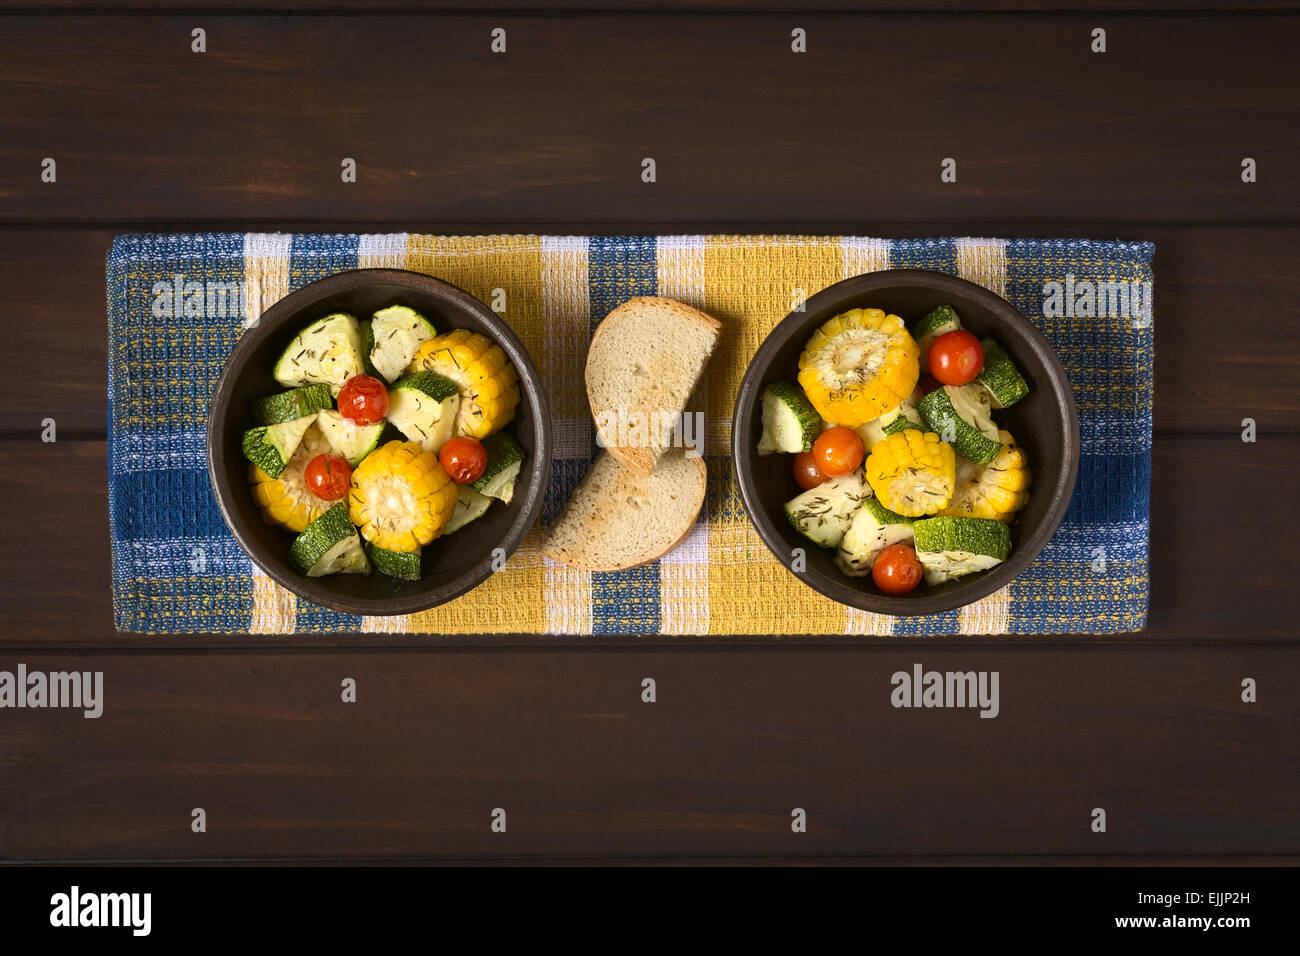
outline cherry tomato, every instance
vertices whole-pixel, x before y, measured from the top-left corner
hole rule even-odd
[[[353,377],[346,382],[340,391],[337,404],[339,413],[359,425],[372,425],[385,418],[389,410],[389,395],[385,384],[377,378],[369,375],[359,375]]]
[[[471,437],[457,437],[449,440],[443,445],[439,453],[439,460],[442,466],[455,483],[463,485],[474,482],[482,475],[487,463],[487,454],[481,442]]]
[[[794,455],[793,470],[796,483],[804,490],[809,490],[827,481],[828,477],[821,470],[815,462],[813,452],[801,452]]]
[[[921,376],[918,383],[918,387],[923,396],[942,387],[942,384],[932,375],[926,374]]]
[[[853,430],[844,426],[834,426],[823,431],[814,442],[812,453],[815,463],[822,473],[831,478],[843,477],[855,471],[862,463],[865,453],[863,441]]]
[[[877,587],[884,593],[890,595],[902,595],[911,591],[922,581],[923,569],[913,547],[905,544],[894,544],[883,549],[877,557],[872,567],[872,577]]]
[[[962,330],[952,330],[936,338],[929,349],[928,364],[931,374],[942,384],[954,386],[964,385],[972,381],[981,370],[984,360],[983,349],[978,339],[972,333]]]
[[[348,493],[350,487],[352,468],[344,458],[331,454],[320,454],[311,459],[304,472],[304,477],[308,490],[318,498],[329,501],[341,499]]]

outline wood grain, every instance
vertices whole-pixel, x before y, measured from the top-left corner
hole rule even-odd
[[[802,7],[789,0],[661,0],[653,5],[637,0],[565,0],[559,4],[541,0],[411,0],[400,5],[389,0],[368,5],[354,0],[295,0],[294,4],[276,8],[299,15],[406,16],[419,12],[434,16],[450,13],[516,13],[545,16],[565,16],[577,13],[620,14],[639,18],[670,13],[716,13],[766,14],[799,17],[821,13],[904,13],[910,15],[925,12],[954,16],[1002,12],[1063,14],[1078,11],[1080,7],[1055,0],[998,0],[993,4],[967,0],[820,0]],[[192,10],[215,16],[247,13],[252,7],[247,0],[205,0],[190,5],[182,0],[131,0],[110,4],[102,0],[48,0],[40,5],[40,11],[177,13]],[[1218,12],[1226,9],[1225,0],[1093,0],[1089,9],[1116,14],[1182,14],[1188,12]],[[1257,12],[1291,12],[1300,8],[1295,0],[1244,0],[1231,6],[1234,14]],[[37,6],[29,0],[0,0],[0,11],[32,11]]]
[[[1154,446],[1151,515],[1151,610],[1148,629],[1139,636],[1117,636],[1114,641],[1294,641],[1293,572],[1281,549],[1278,526],[1293,527],[1292,514],[1255,503],[1300,499],[1300,475],[1294,467],[1300,455],[1300,436],[1264,436],[1257,444],[1244,444],[1235,436],[1224,438],[1194,436],[1161,439]],[[101,442],[8,442],[0,443],[0,526],[19,528],[38,522],[39,533],[23,547],[0,550],[0,576],[10,597],[4,641],[29,645],[136,645],[142,637],[114,633],[111,616],[105,445]],[[367,634],[332,637],[154,637],[170,646],[216,644],[235,647],[406,644],[410,639]],[[751,646],[770,644],[771,638],[741,640]],[[472,642],[501,643],[501,638],[467,638]],[[985,640],[966,637],[955,640],[964,646]],[[861,638],[863,644],[880,645],[881,638]],[[649,639],[637,637],[624,643],[645,644]],[[1086,643],[1105,643],[1107,638],[1089,637]],[[456,638],[438,637],[439,647]],[[1022,643],[1024,638],[1005,638],[1002,642]]]
[[[0,726],[5,773],[0,802],[0,858],[280,858],[576,855],[1193,854],[1300,854],[1300,830],[1291,790],[1277,773],[1300,759],[1300,647],[1110,648],[940,648],[778,648],[741,654],[722,649],[624,651],[519,649],[495,653],[343,652],[192,653],[154,650],[95,654],[5,653],[3,667],[103,671],[105,713],[96,721],[68,711],[10,711]],[[1000,714],[987,720],[971,709],[894,709],[889,675],[917,663],[928,669],[998,671]],[[1240,680],[1253,674],[1260,683],[1259,703],[1241,703]],[[507,833],[490,833],[490,813],[499,806],[507,812]],[[658,703],[640,703],[642,678],[656,679]],[[808,833],[791,833],[791,809],[807,810]],[[1093,807],[1107,810],[1107,833],[1089,831]],[[357,704],[339,702],[344,677],[357,682]],[[189,831],[193,807],[205,808],[208,832]]]
[[[1107,0],[1085,12],[1048,0],[999,0],[996,14],[963,0],[817,0],[815,13],[772,0],[666,0],[674,15],[605,0],[565,0],[566,13],[534,0],[417,0],[418,13],[342,0],[306,0],[272,16],[241,0],[127,0],[113,16],[103,2],[0,0],[0,382],[0,523],[11,535],[0,559],[0,669],[103,670],[108,702],[99,721],[65,711],[5,710],[0,721],[0,861],[170,859],[573,860],[1182,861],[1300,860],[1294,772],[1300,753],[1300,666],[1288,541],[1297,531],[1300,357],[1294,345],[1300,240],[1300,91],[1292,74],[1300,25],[1295,0],[1249,0],[1250,16],[1216,15],[1223,0]],[[1092,236],[1156,241],[1156,436],[1153,458],[1150,628],[1141,635],[1105,638],[697,640],[365,637],[133,637],[112,631],[106,492],[104,256],[116,231],[258,230],[606,233],[757,231],[882,235]],[[969,710],[897,710],[889,706],[889,674],[918,662],[935,669],[1000,671],[1001,716],[985,721]],[[489,54],[487,29],[508,28],[510,54]],[[1089,32],[1105,25],[1111,52],[1088,53]],[[809,29],[809,53],[789,53],[792,26]],[[941,157],[958,158],[958,184],[939,183]],[[359,182],[339,183],[341,157],[359,159]],[[339,681],[358,679],[359,703],[339,703]],[[192,27],[208,30],[208,54],[188,52]],[[1241,157],[1259,160],[1259,183],[1240,182]],[[508,809],[509,833],[489,832],[491,808]],[[809,833],[790,833],[791,808],[808,809]],[[58,183],[39,182],[42,157],[58,158]],[[60,442],[39,442],[42,418],[57,418]],[[658,680],[658,704],[639,703],[644,676]],[[658,183],[639,182],[642,157],[658,160]],[[1259,703],[1239,701],[1245,676],[1259,680]],[[1260,424],[1257,444],[1236,437],[1245,416]],[[1088,829],[1094,806],[1108,809],[1108,833]],[[194,806],[208,810],[208,833],[189,831]]]
[[[1156,382],[1155,427],[1158,434],[1238,434],[1243,417],[1255,417],[1260,430],[1271,434],[1300,432],[1300,356],[1285,318],[1300,300],[1300,273],[1293,267],[1300,229],[1135,226],[1119,224],[1099,228],[1010,222],[993,225],[990,234],[1019,236],[1072,234],[1101,238],[1145,239],[1156,242]],[[103,272],[111,230],[0,229],[0,259],[9,265],[0,272],[0,311],[11,347],[0,351],[0,376],[7,384],[8,399],[0,408],[0,434],[27,440],[39,435],[43,418],[54,417],[63,436],[81,438],[103,437],[106,430],[106,330]],[[969,224],[945,223],[934,229],[888,223],[851,225],[845,232],[900,237],[922,234],[957,235],[969,230]],[[829,231],[806,223],[767,224],[777,232]],[[663,232],[688,232],[692,225],[682,222],[657,229]],[[457,231],[453,223],[424,227],[432,232]],[[610,231],[610,225],[581,224],[582,231]],[[401,226],[373,224],[372,229],[401,230]],[[624,226],[613,231],[637,231],[640,226]]]
[[[194,16],[7,16],[0,38],[0,97],[7,105],[0,146],[0,221],[49,223],[170,218],[313,219],[654,220],[970,220],[1009,219],[1295,222],[1300,212],[1300,87],[1292,81],[1292,53],[1300,43],[1300,19],[1287,16],[1128,17],[1110,27],[1108,54],[1089,52],[1091,22],[1077,16],[809,16],[809,53],[790,52],[788,23],[765,15],[498,17],[511,39],[506,56],[489,52],[489,27],[483,17],[226,17],[211,23],[206,55],[189,52]],[[1259,161],[1259,182],[1242,184],[1240,163],[1247,155]],[[940,160],[958,159],[958,182],[940,182]],[[358,182],[340,182],[341,158],[358,160]],[[42,158],[58,160],[58,183],[40,182]],[[643,157],[657,160],[657,182],[640,181]]]

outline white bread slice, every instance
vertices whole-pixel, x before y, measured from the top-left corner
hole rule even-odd
[[[681,447],[667,450],[650,477],[640,475],[622,466],[608,451],[602,452],[549,532],[541,553],[563,564],[594,571],[620,571],[656,560],[679,546],[689,534],[705,499],[706,467],[702,457],[687,457]]]
[[[593,333],[587,360],[585,378],[591,412],[596,421],[601,444],[627,466],[642,475],[649,475],[672,438],[665,442],[661,423],[676,424],[721,335],[721,323],[707,314],[674,300],[656,297],[639,297],[630,299],[610,312]]]

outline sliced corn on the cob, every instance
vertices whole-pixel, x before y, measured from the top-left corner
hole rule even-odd
[[[933,432],[924,433],[918,430],[907,430],[890,435],[874,445],[865,464],[866,478],[876,496],[886,508],[906,517],[915,517],[935,514],[947,506],[954,490],[956,462],[952,447]]]
[[[1024,454],[1008,431],[1000,430],[997,436],[1003,447],[990,462],[979,464],[964,461],[958,466],[956,487],[950,502],[939,514],[947,516],[965,516],[999,520],[1008,523],[1012,521],[1015,513],[1028,503],[1031,474]]]
[[[457,498],[457,488],[440,464],[436,455],[411,442],[391,441],[367,456],[353,472],[348,504],[351,521],[360,528],[361,535],[373,545],[391,551],[409,553],[430,542],[440,534],[452,515]]]
[[[869,422],[897,406],[911,394],[919,379],[919,349],[899,317],[877,309],[854,309],[829,319],[809,339],[799,359],[799,383],[822,418],[831,423],[854,427]]]
[[[460,401],[456,425],[456,434],[482,439],[511,420],[520,398],[517,373],[500,348],[484,335],[465,329],[457,329],[443,335],[437,336],[421,345],[408,367],[408,371],[430,371],[451,379],[460,387]]]
[[[326,512],[334,503],[318,498],[308,490],[304,477],[306,466],[315,456],[331,450],[329,443],[317,425],[313,424],[305,432],[297,448],[278,477],[273,478],[256,465],[250,464],[248,472],[252,493],[267,523],[283,526],[295,532],[302,532],[315,520]]]

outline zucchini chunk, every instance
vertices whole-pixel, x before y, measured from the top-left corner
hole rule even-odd
[[[377,447],[385,424],[384,419],[372,425],[360,426],[334,409],[330,408],[317,413],[320,430],[330,445],[333,453],[345,458],[354,469],[367,455]]]
[[[864,482],[863,471],[860,467],[855,473],[839,478],[831,479],[798,495],[783,506],[792,527],[812,542],[823,547],[838,548],[862,503],[872,493]]]
[[[419,580],[423,574],[421,562],[422,548],[417,547],[413,552],[396,552],[365,542],[365,551],[373,565],[380,572],[398,579],[412,581]]]
[[[1007,525],[997,520],[971,517],[944,516],[915,521],[913,527],[917,555],[923,567],[923,576],[926,584],[937,584],[996,566],[1004,561],[1010,552],[1010,533]]]
[[[483,495],[500,500],[508,505],[512,498],[515,484],[524,460],[524,452],[515,439],[505,432],[495,432],[482,441],[487,455],[487,462],[483,474],[472,485],[473,489]]]
[[[890,511],[876,497],[868,497],[863,502],[841,542],[836,557],[836,565],[847,575],[857,577],[870,575],[876,558],[884,548],[896,543],[910,543],[913,539],[913,519]]]
[[[981,383],[989,394],[991,407],[997,409],[1005,409],[1015,404],[1029,393],[1028,385],[1017,367],[1004,350],[992,339],[983,339],[981,343],[984,353],[984,362],[982,370],[977,376],[977,381]]]
[[[257,400],[254,404],[253,413],[255,423],[259,425],[273,425],[312,415],[334,406],[328,385],[316,384],[283,392]]]
[[[800,387],[788,382],[774,382],[764,388],[761,399],[762,433],[756,449],[758,454],[809,452],[822,429],[822,420]]]
[[[371,569],[356,528],[349,519],[347,506],[339,502],[310,524],[294,541],[290,550],[291,560],[300,572],[309,577],[319,577],[335,573],[356,574],[369,574]]]
[[[958,314],[952,306],[946,304],[937,307],[917,322],[913,334],[918,346],[920,355],[925,356],[929,347],[937,337],[950,331],[958,330],[962,328]],[[929,369],[922,369],[922,374],[928,373]]]
[[[370,357],[374,344],[374,334],[371,320],[360,320],[359,324],[361,344],[361,355],[364,373],[373,377],[382,378],[380,373],[373,364]]]
[[[407,439],[420,445],[423,450],[437,452],[454,434],[460,399],[458,383],[442,375],[428,372],[413,372],[399,379],[392,387],[389,394],[390,404],[388,419]]]
[[[997,438],[998,428],[992,420],[988,393],[980,384],[960,386],[948,386],[932,391],[921,399],[918,408],[927,428],[952,444],[956,452],[971,461],[982,464],[992,460],[999,452],[1001,445]]]
[[[472,522],[486,513],[494,499],[477,491],[472,486],[459,486],[457,494],[457,499],[451,517],[443,530],[443,534],[449,534]]]
[[[393,305],[374,313],[368,326],[366,355],[369,363],[389,383],[396,381],[403,373],[422,344],[436,336],[435,329],[425,318],[413,309],[402,305]]]
[[[317,418],[313,414],[288,421],[266,426],[258,426],[246,431],[242,439],[243,456],[272,478],[279,478],[310,426]]]
[[[916,406],[921,394],[918,389],[896,407],[872,421],[853,429],[863,441],[865,450],[869,453],[875,444],[892,434],[912,429],[922,430],[921,416]]]
[[[313,323],[301,332],[283,352],[274,369],[274,378],[288,388],[320,383],[328,385],[333,396],[337,396],[344,383],[350,378],[363,373],[360,332],[357,319],[348,313],[335,313]]]

